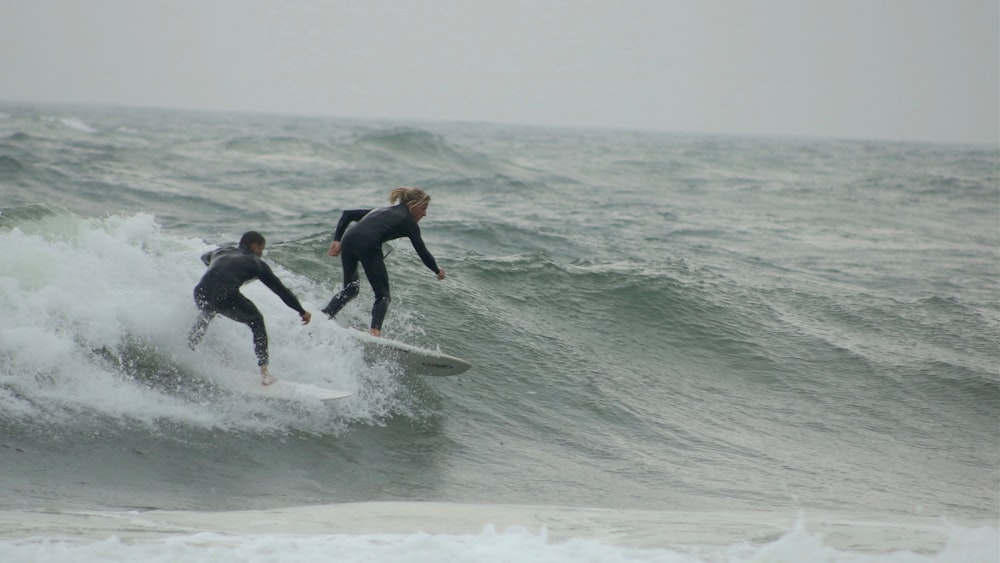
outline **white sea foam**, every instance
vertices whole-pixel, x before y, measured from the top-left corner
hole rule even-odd
[[[62,124],[73,129],[84,132],[89,133],[94,133],[97,131],[79,118],[61,118],[60,121]]]
[[[469,505],[434,503],[363,503],[245,512],[47,513],[0,512],[0,520],[8,531],[0,542],[0,559],[9,562],[56,560],[87,562],[134,561],[239,562],[336,561],[609,562],[719,563],[794,562],[991,563],[997,561],[1000,536],[994,526],[971,523],[960,525],[934,519],[863,518],[828,515],[809,516],[773,513],[662,512],[525,506]]]
[[[143,214],[86,220],[62,213],[0,233],[0,302],[5,312],[0,321],[0,401],[12,410],[43,410],[53,421],[85,411],[150,423],[165,419],[209,427],[281,428],[284,424],[311,425],[328,431],[331,420],[310,420],[283,414],[281,406],[233,395],[220,408],[207,408],[203,402],[177,397],[129,376],[127,362],[137,354],[165,370],[208,380],[223,378],[253,380],[257,370],[248,328],[221,317],[215,319],[199,352],[188,350],[186,332],[196,313],[190,292],[205,269],[198,257],[212,247],[199,240],[162,235],[153,215]],[[313,325],[300,327],[298,316],[260,283],[251,283],[243,290],[264,312],[271,340],[271,368],[276,375],[331,388],[357,392],[356,396],[338,403],[337,415],[343,418],[367,420],[381,416],[394,407],[391,395],[395,379],[386,367],[366,365],[360,349],[338,326],[317,315]],[[313,312],[321,307],[309,298],[322,295],[313,284],[275,266],[276,271]],[[381,381],[376,392],[360,388],[359,377]]]

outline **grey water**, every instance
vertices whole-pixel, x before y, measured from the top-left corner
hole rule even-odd
[[[717,510],[818,509],[844,512],[998,517],[1000,471],[1000,195],[997,147],[815,139],[729,137],[428,122],[396,122],[138,109],[5,104],[0,110],[0,508],[127,507],[213,510],[381,500],[421,500],[652,509]],[[387,258],[393,292],[385,336],[459,355],[475,366],[456,378],[420,378],[358,360],[357,352],[318,311],[340,284],[340,263],[324,255],[342,209],[383,205],[391,187],[420,185],[434,198],[421,227],[428,247],[449,275],[438,283],[403,239]],[[202,351],[187,351],[182,337],[195,313],[190,291],[201,274],[200,251],[233,241],[252,228],[269,237],[268,260],[318,318],[307,328],[259,283],[245,290],[264,312],[272,338],[272,371],[357,392],[333,406],[282,404],[240,396],[212,383],[213,374],[254,370],[249,335],[237,324],[215,321]],[[365,290],[337,322],[363,327],[372,295]]]

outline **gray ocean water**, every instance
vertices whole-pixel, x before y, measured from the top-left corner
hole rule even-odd
[[[858,513],[997,518],[1000,499],[1000,176],[998,147],[835,140],[748,138],[424,122],[389,122],[137,109],[5,104],[0,111],[0,508],[140,508],[218,510],[389,500],[687,510],[811,509]],[[340,284],[340,262],[325,255],[341,209],[383,205],[391,187],[421,185],[434,198],[422,226],[425,242],[449,276],[438,283],[403,239],[387,257],[394,297],[384,335],[467,358],[475,368],[456,378],[425,378],[366,363],[336,324],[317,313]],[[332,407],[251,399],[214,384],[212,376],[255,371],[249,331],[222,318],[214,321],[202,350],[188,351],[183,337],[196,312],[190,292],[203,271],[198,255],[251,229],[269,238],[268,262],[317,317],[308,328],[259,282],[244,288],[268,318],[274,374],[356,392]],[[337,322],[364,327],[372,295],[366,286]]]

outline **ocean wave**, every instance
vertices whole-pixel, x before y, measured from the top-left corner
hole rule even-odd
[[[14,143],[18,143],[25,142],[33,140],[33,136],[27,133],[19,131],[11,134],[4,138],[5,141],[9,141]]]
[[[441,135],[419,129],[404,127],[364,132],[355,137],[354,144],[370,153],[375,153],[390,158],[394,161],[412,166],[416,170],[431,170],[442,168],[472,172],[491,172],[491,163],[487,158],[479,154],[454,148]]]
[[[0,209],[0,228],[9,230],[15,227],[26,227],[52,217],[63,216],[69,218],[76,217],[73,213],[67,209],[57,206],[45,204],[29,204],[27,205],[13,206]]]
[[[5,155],[0,155],[0,177],[11,177],[19,175],[25,171],[25,166],[21,161],[13,157]]]
[[[227,151],[239,152],[272,156],[282,154],[299,159],[311,156],[330,156],[336,151],[335,147],[329,144],[312,139],[288,135],[270,136],[251,135],[247,134],[228,139],[222,144],[222,148]]]
[[[74,130],[86,133],[95,133],[98,131],[90,125],[84,122],[82,119],[74,117],[65,117],[63,118],[58,118],[58,122]]]
[[[607,507],[724,510],[797,507],[924,514],[996,515],[996,345],[995,222],[996,152],[876,143],[762,141],[425,123],[420,126],[141,110],[14,110],[0,128],[2,152],[26,168],[5,185],[0,233],[0,442],[6,486],[0,500],[11,505],[158,506],[211,509],[381,499],[562,503]],[[439,283],[402,239],[386,260],[394,293],[385,336],[459,355],[475,366],[460,378],[422,378],[366,362],[339,325],[367,326],[372,300],[370,286],[332,322],[317,313],[340,286],[340,262],[325,255],[340,209],[382,204],[390,187],[407,184],[426,186],[435,198],[422,235],[449,276]],[[269,239],[268,263],[316,316],[309,327],[260,283],[243,287],[267,319],[275,375],[356,393],[331,407],[279,403],[240,395],[214,378],[254,378],[257,369],[247,328],[222,318],[213,323],[200,350],[190,351],[184,335],[196,312],[190,291],[204,271],[199,253],[234,241],[247,229],[260,230]],[[97,133],[80,132],[43,114],[78,116]]]

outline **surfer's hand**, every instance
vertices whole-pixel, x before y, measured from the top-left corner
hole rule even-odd
[[[333,241],[331,244],[327,254],[329,256],[339,256],[341,249],[341,243],[338,241]]]
[[[444,268],[439,268],[437,275],[437,279],[440,281],[445,279],[445,272]]]
[[[303,325],[307,325],[310,323],[312,315],[308,311],[304,312],[300,315],[300,317]]]

